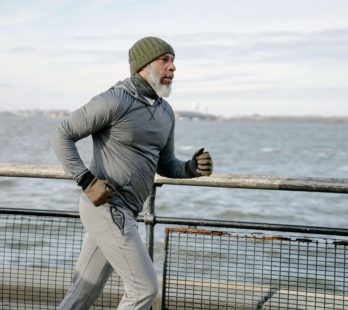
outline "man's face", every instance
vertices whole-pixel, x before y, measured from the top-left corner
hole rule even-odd
[[[159,97],[168,97],[170,94],[172,81],[174,77],[174,72],[176,68],[174,64],[174,56],[168,53],[163,55],[156,59],[139,72],[139,73],[153,88]]]

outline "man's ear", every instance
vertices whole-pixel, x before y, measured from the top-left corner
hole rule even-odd
[[[142,67],[137,73],[145,80],[146,80],[145,75],[145,67]]]

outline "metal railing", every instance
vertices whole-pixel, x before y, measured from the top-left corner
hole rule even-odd
[[[156,216],[155,211],[155,207],[156,187],[166,185],[200,186],[230,188],[272,190],[336,193],[348,194],[348,179],[326,178],[320,178],[300,177],[302,178],[291,177],[257,176],[229,174],[216,174],[209,177],[204,177],[189,179],[172,179],[163,177],[156,175],[155,179],[155,183],[150,195],[144,216],[139,218],[139,220],[145,222],[147,235],[146,239],[147,247],[151,257],[153,257],[154,241],[154,226],[157,224],[165,224],[197,226],[236,228],[255,228],[259,227],[260,223],[252,223],[224,221],[212,221],[203,219],[172,218]],[[62,168],[54,166],[42,166],[7,164],[0,164],[0,177],[21,177],[38,178],[61,179],[71,179]],[[333,233],[331,229],[323,227],[307,227],[292,225],[262,224],[263,229],[278,231],[303,232],[317,231],[323,233],[345,235],[348,230],[344,229],[335,229]]]
[[[202,229],[172,227],[166,229],[164,270],[163,275],[163,309],[242,309],[246,310],[287,309],[314,309],[319,310],[336,309],[348,309],[348,276],[346,270],[348,266],[348,241],[310,234],[306,234],[305,238],[300,234],[280,236],[264,232],[255,234],[251,232],[238,233],[226,231],[214,231]]]
[[[19,309],[56,309],[70,286],[74,268],[82,243],[84,231],[78,215],[70,212],[41,212],[36,210],[12,209],[0,209],[0,309],[6,310]],[[123,287],[121,281],[117,275],[113,274],[108,281],[101,296],[94,305],[93,309],[113,309],[114,305],[118,303],[123,293]]]
[[[335,193],[348,194],[348,179],[318,178],[302,178],[280,177],[260,176],[224,175],[220,174],[209,177],[203,177],[196,179],[170,179],[156,176],[154,186],[147,204],[145,210],[144,216],[139,217],[139,221],[145,223],[146,227],[146,244],[151,257],[153,258],[154,246],[154,229],[157,224],[182,225],[193,227],[209,227],[234,229],[249,230],[281,232],[300,234],[305,234],[335,236],[340,238],[348,236],[348,229],[292,225],[285,225],[264,223],[244,222],[186,218],[163,217],[155,215],[155,209],[156,187],[164,185],[205,186],[210,187],[237,188],[252,189],[275,190],[300,191]],[[32,225],[27,217],[31,217],[44,219],[49,222],[53,218],[57,217],[60,219],[76,221],[73,227],[76,227],[77,235],[74,240],[74,247],[79,248],[79,244],[82,233],[82,227],[78,219],[78,214],[74,212],[54,212],[39,210],[32,211],[26,210],[0,209],[0,213],[7,217],[12,216],[14,222],[23,220],[28,220],[28,223],[18,224],[22,229]],[[70,179],[61,168],[55,167],[32,166],[26,165],[3,165],[0,165],[0,177],[25,177],[59,179]],[[333,303],[339,310],[341,304],[347,305],[346,298],[347,289],[346,284],[346,274],[344,273],[342,284],[343,288],[338,295],[330,294],[338,297],[333,299]],[[163,305],[170,305],[169,299],[165,299],[170,295],[169,286],[173,279],[168,280],[168,274],[164,273],[164,283],[166,286],[163,290]],[[116,288],[117,293],[110,292],[115,290],[115,285],[109,285],[111,291],[103,293],[108,295],[109,302],[101,301],[102,309],[107,308],[107,304],[111,304],[111,296],[117,296],[123,292],[119,290],[117,283]],[[261,303],[256,303],[255,309],[272,309]],[[53,298],[58,301],[63,291],[67,288],[64,285],[60,287],[60,293]],[[2,229],[7,234],[12,231],[14,226],[9,225]],[[202,303],[196,308],[190,307],[188,302],[185,307],[189,309],[203,309]],[[27,281],[32,274],[36,275],[37,269],[24,276]],[[194,283],[183,279],[186,279],[182,274],[179,283]],[[20,279],[21,270],[20,267],[14,277],[16,280]],[[11,251],[10,257],[6,257],[6,262],[13,261],[14,255]],[[72,267],[69,265],[67,276],[70,280]],[[57,282],[65,283],[62,278],[56,277],[54,281]],[[77,248],[77,254],[70,255],[72,263],[79,252]],[[171,245],[167,241],[166,251],[171,251]],[[36,294],[32,288],[31,293],[25,293],[29,297]],[[346,246],[346,240],[342,238],[340,245]],[[213,309],[213,305],[205,305],[206,309]],[[280,294],[283,288],[279,286],[276,291]],[[5,285],[6,290],[2,289],[3,297],[8,290]],[[330,243],[338,246],[334,238]],[[40,273],[39,277],[41,280],[46,277]],[[255,298],[244,294],[244,299],[249,298]],[[9,277],[4,272],[3,277],[4,280]],[[274,285],[271,290],[273,297],[275,290]],[[233,307],[237,310],[241,303],[239,303]],[[3,271],[12,268],[9,264]],[[249,280],[244,286],[252,285]],[[45,280],[44,284],[50,286],[51,284]],[[69,240],[68,234],[62,239]],[[169,270],[170,266],[165,265],[165,269]],[[192,298],[191,305],[196,304]],[[268,238],[272,235],[268,235],[261,238]],[[203,282],[199,287],[206,286]],[[52,240],[58,239],[53,235]],[[39,254],[32,254],[37,258]],[[176,309],[174,308],[166,307],[166,309]],[[53,226],[53,232],[57,230]],[[223,294],[218,298],[223,298],[222,296],[227,294]],[[42,299],[42,296],[34,300]],[[55,269],[60,270],[58,265]],[[345,270],[341,268],[338,272]],[[46,294],[50,296],[51,291]],[[9,239],[6,239],[5,246]],[[65,243],[69,245],[71,241]],[[13,287],[13,282],[9,287]],[[230,288],[229,283],[226,288]],[[101,300],[106,300],[103,296]],[[289,303],[296,305],[300,305],[295,303]],[[188,250],[182,250],[186,253]],[[43,227],[40,223],[39,227]],[[204,231],[203,235],[207,235]],[[290,268],[287,264],[286,268]],[[220,285],[213,281],[216,285]],[[284,298],[283,294],[280,298]],[[243,259],[246,259],[244,254]],[[34,307],[31,309],[38,309]]]

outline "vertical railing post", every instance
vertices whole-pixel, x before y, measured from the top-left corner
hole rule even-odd
[[[154,237],[155,215],[155,203],[156,189],[156,185],[153,185],[148,201],[146,211],[144,215],[144,221],[146,228],[146,246],[150,256],[153,261],[154,251]]]

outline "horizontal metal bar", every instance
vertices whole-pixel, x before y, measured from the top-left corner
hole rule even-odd
[[[41,216],[60,217],[79,218],[79,214],[78,212],[68,211],[48,210],[33,209],[15,208],[0,208],[0,214],[11,214],[18,215],[37,216]]]
[[[72,179],[72,177],[67,175],[61,167],[57,166],[36,166],[32,165],[14,164],[0,164],[0,176],[11,177],[22,177],[39,178],[62,179]]]
[[[58,217],[62,217],[79,218],[79,212],[73,211],[51,210],[36,209],[14,208],[4,208],[0,207],[0,214],[12,214],[17,215],[38,216],[45,216]],[[144,216],[138,216],[138,222],[144,222]]]
[[[166,217],[154,216],[154,224],[184,225],[187,226],[213,227],[224,228],[251,229],[256,230],[279,231],[285,232],[306,233],[326,235],[348,236],[348,229],[310,226],[274,224],[251,222],[228,221],[186,218]],[[6,208],[0,208],[0,214],[12,214],[16,215],[39,216],[64,217],[79,218],[79,213],[71,211],[41,210],[18,209]],[[144,222],[144,216],[139,216],[137,222]]]
[[[155,177],[155,182],[160,184],[175,185],[184,185],[199,186],[231,188],[252,189],[274,190],[297,191],[323,192],[332,193],[348,193],[348,179],[330,178],[299,177],[265,176],[239,175],[233,174],[216,174],[209,177],[203,177],[192,179],[172,179],[160,177]]]
[[[163,217],[155,216],[155,223],[158,224],[184,225],[191,226],[230,228],[247,229],[259,230],[276,231],[302,233],[318,234],[325,235],[329,235],[348,236],[348,229],[340,228],[319,227],[313,226],[289,225],[267,223],[247,222],[228,221],[199,219],[185,218]]]
[[[332,193],[348,193],[348,179],[336,178],[293,177],[271,176],[258,176],[230,174],[213,174],[212,176],[189,179],[175,179],[167,178],[156,175],[154,180],[156,185],[159,186],[164,184],[169,185],[201,186],[210,187],[235,188],[252,189],[275,190],[298,191],[323,192]],[[40,178],[63,179],[72,179],[59,166],[38,166],[28,165],[6,164],[0,164],[0,176],[11,177],[25,177]]]

